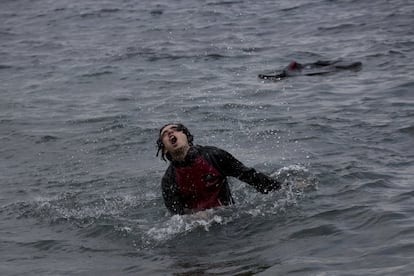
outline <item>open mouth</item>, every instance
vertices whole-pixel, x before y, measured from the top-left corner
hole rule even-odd
[[[171,144],[174,145],[176,144],[177,140],[178,139],[174,136],[171,136],[170,139]]]

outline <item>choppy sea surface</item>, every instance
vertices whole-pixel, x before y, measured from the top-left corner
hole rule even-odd
[[[407,0],[342,1],[328,0],[293,0],[273,1],[233,0],[124,1],[2,0],[0,7],[0,275],[414,275],[414,2]],[[197,144],[212,145],[225,149],[247,165],[284,180],[283,190],[266,195],[256,193],[252,187],[235,179],[229,181],[237,205],[208,211],[206,217],[169,215],[164,205],[160,190],[160,180],[168,164],[155,157],[158,128],[170,121],[185,123],[193,133]],[[328,59],[340,59],[363,62],[361,70],[340,72],[322,76],[298,76],[274,82],[258,80],[257,74],[283,68],[294,60],[303,63]]]

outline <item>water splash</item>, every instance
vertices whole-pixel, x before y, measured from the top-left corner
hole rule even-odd
[[[208,232],[213,225],[218,224],[222,225],[226,223],[226,219],[216,210],[211,209],[204,211],[200,212],[190,215],[174,215],[166,221],[162,222],[158,225],[153,227],[146,232],[146,234],[149,238],[154,240],[158,242],[168,240],[178,235],[188,233],[200,229]]]
[[[250,221],[258,219],[279,217],[291,212],[301,199],[305,197],[308,192],[317,189],[317,181],[307,168],[297,165],[291,165],[280,169],[272,174],[271,176],[280,180],[283,184],[280,190],[266,194],[260,194],[248,185],[230,178],[233,194],[236,201],[235,205],[205,211],[190,215],[177,215],[171,216],[165,212],[160,195],[144,193],[137,196],[113,194],[91,194],[79,192],[64,193],[49,197],[37,197],[30,200],[15,203],[2,207],[2,211],[18,219],[35,219],[53,225],[60,225],[69,224],[78,229],[82,229],[78,234],[89,238],[122,239],[128,243],[132,241],[133,247],[137,249],[149,249],[173,241],[180,237],[194,233],[210,232],[212,228],[221,227],[230,223],[238,224],[246,220]]]
[[[99,221],[105,220],[114,222],[128,216],[138,205],[142,205],[142,199],[128,195],[123,196],[119,195],[112,196],[108,195],[103,196],[101,195],[82,194],[81,192],[67,192],[56,196],[48,197],[38,196],[30,200],[14,203],[4,207],[1,209],[8,209],[10,213],[15,215],[18,219],[31,218],[35,218],[52,224],[69,223],[75,225],[80,228],[84,228],[95,224]]]
[[[285,189],[298,194],[304,194],[306,191],[315,190],[318,188],[318,181],[314,175],[305,167],[300,165],[292,165],[285,167],[283,167],[276,172],[274,172],[271,176],[281,181]]]
[[[234,185],[233,190],[233,195],[236,199],[236,205],[207,210],[190,215],[174,215],[160,222],[145,231],[143,241],[146,244],[166,242],[179,236],[188,234],[197,231],[209,231],[214,225],[225,225],[232,222],[251,218],[284,215],[289,209],[289,207],[297,204],[299,200],[306,196],[307,192],[317,189],[317,180],[305,167],[298,165],[291,165],[280,169],[271,176],[278,179],[282,182],[282,188],[277,192],[266,194],[260,194],[245,186],[246,184]]]

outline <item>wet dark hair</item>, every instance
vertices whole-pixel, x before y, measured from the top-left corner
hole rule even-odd
[[[161,133],[164,128],[171,125],[175,125],[177,126],[176,131],[181,131],[186,135],[189,145],[192,146],[193,144],[194,137],[193,136],[190,132],[187,127],[180,123],[169,123],[160,128],[159,132],[159,136],[156,143],[157,145],[157,152],[156,154],[157,158],[161,150],[161,159],[167,162],[166,158],[171,161],[172,160],[171,155],[167,152],[165,155],[164,150],[165,147],[162,141]]]

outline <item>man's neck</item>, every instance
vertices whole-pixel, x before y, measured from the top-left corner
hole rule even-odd
[[[172,159],[176,161],[184,161],[191,146],[187,145],[181,148],[177,149],[174,153],[171,153]]]

